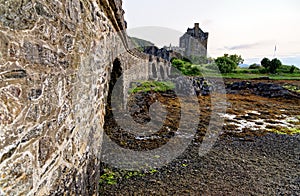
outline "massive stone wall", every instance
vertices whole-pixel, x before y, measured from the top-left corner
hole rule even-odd
[[[126,52],[126,36],[121,33],[115,33],[124,30],[125,26],[121,1],[95,0],[0,0],[0,195],[21,195],[26,194],[33,195],[66,194],[91,195],[97,192],[98,183],[99,157],[104,120],[105,104],[109,79],[113,61],[117,55]],[[133,55],[128,54],[128,58]]]
[[[98,188],[100,155],[106,102],[110,79],[114,65],[119,64],[123,71],[130,70],[124,78],[123,89],[126,93],[130,81],[137,79],[162,79],[168,75],[169,69],[164,67],[168,62],[141,54],[134,50],[129,50],[125,29],[126,25],[123,18],[122,1],[117,0],[0,0],[0,195],[48,195],[52,194],[61,195],[96,195]]]

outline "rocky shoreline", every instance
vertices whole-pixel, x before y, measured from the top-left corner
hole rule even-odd
[[[227,102],[227,110],[223,130],[218,140],[210,151],[203,156],[199,156],[199,148],[205,135],[210,118],[210,96],[198,96],[201,113],[197,132],[188,148],[178,157],[168,164],[160,168],[153,168],[147,171],[143,170],[128,174],[128,171],[111,167],[102,162],[102,176],[108,171],[112,172],[113,183],[108,183],[104,179],[101,183],[100,195],[197,195],[201,194],[212,195],[300,195],[300,135],[296,131],[293,135],[291,130],[299,130],[300,120],[300,100],[297,93],[288,90],[282,87],[285,81],[278,81],[274,82],[254,80],[250,81],[226,80]],[[156,98],[164,105],[170,109],[178,107],[176,97],[168,95],[168,93],[147,93],[148,99],[141,98],[147,94],[134,96],[131,109],[132,115],[141,122],[150,120],[147,111]],[[113,122],[109,123],[112,116],[108,116],[106,128],[115,138],[114,134],[125,135],[115,126]],[[170,127],[178,118],[175,114],[167,116],[166,127]],[[146,140],[139,143],[131,143],[132,147],[122,143],[124,147],[136,148]],[[157,144],[153,139],[154,145],[150,143],[150,147],[155,147],[166,140],[158,140]],[[298,85],[299,81],[287,81],[292,85]],[[163,131],[156,135],[158,136],[167,134]]]

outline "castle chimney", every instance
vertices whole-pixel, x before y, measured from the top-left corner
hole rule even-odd
[[[200,31],[199,23],[195,23],[195,25],[194,29],[195,33],[194,32],[195,36],[195,37],[199,37]]]

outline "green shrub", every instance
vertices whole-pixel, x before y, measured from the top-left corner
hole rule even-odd
[[[251,65],[250,65],[248,69],[258,69],[262,67],[258,64],[253,64]]]
[[[193,65],[188,59],[183,60],[177,59],[173,59],[171,62],[173,67],[174,67],[179,70],[182,74],[192,76],[196,76],[201,74],[201,72],[198,66],[197,65]]]
[[[180,70],[184,65],[185,63],[183,60],[177,59],[176,58],[171,61],[173,62],[171,62],[174,67]]]
[[[268,69],[264,68],[260,68],[262,69],[259,69],[259,73],[262,74],[267,74],[268,73]]]
[[[250,70],[251,74],[259,74],[260,73],[260,69],[254,69]]]
[[[296,68],[293,64],[290,68],[289,73],[293,74]]]

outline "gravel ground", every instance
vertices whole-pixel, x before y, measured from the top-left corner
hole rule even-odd
[[[104,173],[104,169],[112,171],[119,176],[114,184],[101,183],[100,195],[300,195],[300,134],[291,135],[271,133],[264,130],[258,130],[254,131],[247,128],[242,132],[235,133],[234,126],[230,129],[230,126],[225,126],[223,134],[214,145],[212,149],[204,156],[199,156],[198,152],[206,125],[198,126],[198,131],[193,141],[182,155],[167,165],[152,172],[143,173],[139,171],[137,175],[133,175],[128,178],[124,177],[124,171],[102,164],[102,174]],[[258,118],[273,119],[280,115],[295,116],[300,115],[300,100],[270,99],[247,95],[232,95],[228,96],[228,101],[232,107],[227,111],[235,114],[240,118],[244,116],[243,112],[249,110],[254,110],[263,114]],[[209,99],[205,98],[199,101],[205,112],[209,106]],[[209,111],[200,117],[201,122],[208,123]],[[165,102],[173,105],[177,105],[170,100]],[[113,123],[107,123],[111,126]]]
[[[253,138],[251,142],[229,137],[224,137],[217,142],[209,153],[203,157],[198,157],[198,146],[196,142],[180,157],[168,165],[160,169],[156,173],[124,180],[115,185],[106,185],[101,188],[101,195],[197,195],[201,194],[210,195],[300,195],[300,135],[289,135],[267,134],[267,135]]]

